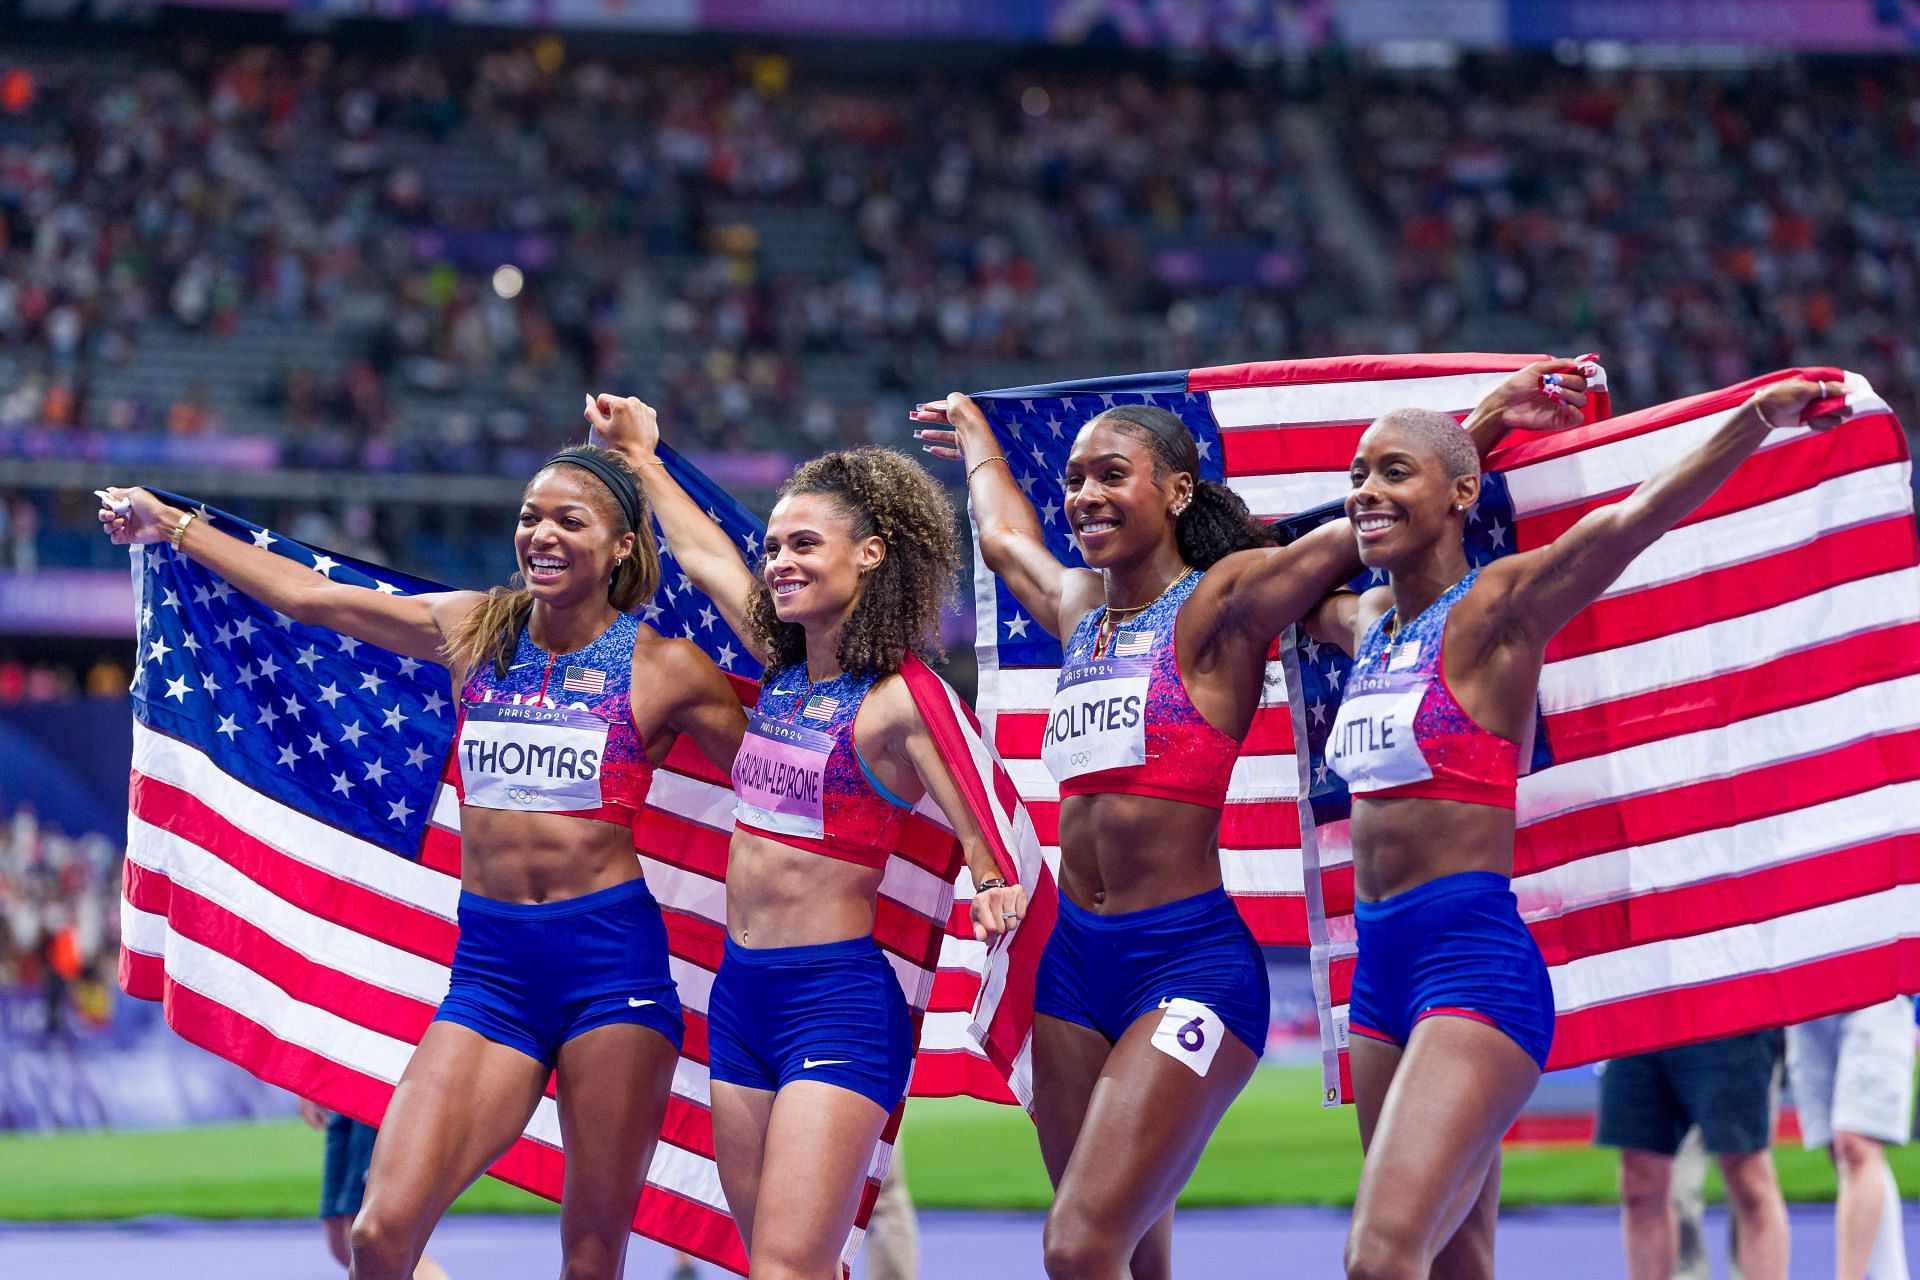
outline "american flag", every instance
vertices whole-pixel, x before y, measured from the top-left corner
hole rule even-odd
[[[1904,433],[1863,380],[1846,374],[1851,421],[1833,433],[1781,432],[1698,513],[1643,555],[1601,601],[1574,619],[1549,646],[1531,774],[1520,786],[1515,892],[1550,965],[1560,1015],[1551,1065],[1559,1067],[1819,1016],[1920,987],[1920,872],[1904,815],[1908,740],[1920,741],[1920,595]],[[1226,478],[1261,515],[1285,516],[1344,495],[1346,463],[1363,425],[1388,408],[1414,404],[1461,414],[1526,357],[1418,356],[1277,363],[992,393],[981,399],[1061,558],[1073,562],[1056,483],[1074,429],[1110,403],[1147,401],[1175,410],[1195,431],[1210,478]],[[1312,944],[1328,1102],[1348,1095],[1345,1014],[1353,967],[1352,882],[1345,789],[1323,760],[1347,660],[1297,632],[1277,645],[1272,693],[1257,715],[1221,827],[1226,882],[1264,942]],[[1615,499],[1703,436],[1774,376],[1557,435],[1521,437],[1497,450],[1467,533],[1476,564],[1549,541],[1591,507]],[[1051,691],[1058,649],[986,573],[978,578],[983,715],[1046,838],[1056,793],[1039,762],[1035,718]],[[1290,522],[1299,530],[1336,513],[1329,507]],[[1294,839],[1248,840],[1247,829],[1290,833]]]
[[[600,670],[575,666],[568,666],[563,673],[562,687],[564,691],[581,692],[591,694],[602,694],[605,688],[606,672]]]
[[[1069,535],[1061,483],[1066,456],[1079,426],[1115,404],[1151,404],[1176,413],[1194,434],[1205,479],[1229,483],[1259,516],[1283,518],[1345,495],[1349,462],[1360,434],[1373,418],[1392,408],[1416,404],[1463,416],[1507,376],[1541,356],[1461,354],[1443,356],[1371,357],[1275,362],[1083,381],[982,393],[975,399],[992,423],[1016,480],[1038,511],[1050,551],[1066,564],[1084,565]],[[1295,719],[1305,713],[1278,647],[1263,698],[1234,771],[1221,824],[1222,877],[1243,916],[1263,945],[1308,945],[1308,889],[1302,858],[1302,775]],[[1040,759],[1045,719],[1061,660],[1060,643],[1042,631],[994,577],[981,568],[975,579],[980,716],[1020,790],[1051,859],[1057,858],[1058,788]],[[1604,374],[1589,412],[1605,413]]]
[[[376,1124],[393,1087],[445,991],[457,930],[459,803],[443,777],[456,723],[446,670],[274,614],[182,555],[158,545],[132,551],[142,660],[133,685],[135,720],[120,982],[131,995],[165,1001],[168,1023],[181,1035],[292,1091]],[[708,1109],[705,1007],[724,939],[724,878],[733,799],[724,776],[684,741],[658,770],[634,838],[650,884],[666,915],[672,969],[687,1016],[686,1042],[635,1229],[744,1274],[746,1259],[715,1173]],[[921,1032],[914,1092],[1013,1097],[1005,1072],[992,1065],[972,1021],[984,974],[1007,1017],[1030,1005],[1030,990],[993,973],[967,922],[968,879],[943,815],[928,802],[915,817],[883,885],[876,935],[899,976]],[[907,677],[946,751],[976,775],[962,785],[1004,865],[1038,861],[1030,830],[957,696],[933,673],[914,663]],[[668,555],[661,589],[643,614],[662,633],[691,638],[734,675],[743,703],[755,698],[755,662]],[[404,595],[442,587],[310,548],[216,510],[197,507],[211,524],[339,581]],[[551,1087],[521,1139],[491,1173],[557,1199],[564,1167]],[[759,522],[675,457],[673,472],[752,557],[762,541]],[[869,1186],[844,1257],[853,1260],[900,1120],[896,1113],[869,1169]],[[1017,937],[992,953],[1000,969],[1024,950]],[[1020,1044],[992,1057],[1014,1071]]]

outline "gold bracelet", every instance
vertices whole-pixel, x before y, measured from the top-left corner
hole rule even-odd
[[[996,453],[987,457],[970,467],[966,474],[966,483],[970,484],[975,473],[984,466],[996,460],[1004,462],[1008,461],[1005,455]]]
[[[187,528],[198,516],[198,511],[189,511],[171,533],[169,537],[169,544],[176,553],[180,551],[183,537]]]

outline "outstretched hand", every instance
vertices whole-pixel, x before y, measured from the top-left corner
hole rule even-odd
[[[147,489],[110,487],[103,491],[102,505],[98,515],[104,531],[115,545],[155,544],[167,540],[181,520],[176,513]]]
[[[635,463],[656,457],[660,436],[656,410],[637,398],[601,393],[587,396],[584,413],[592,431],[597,432],[605,446],[622,454]]]
[[[1591,355],[1577,359],[1559,358],[1533,362],[1510,376],[1482,401],[1481,411],[1499,415],[1504,429],[1546,432],[1565,430],[1585,424],[1584,408],[1588,402],[1589,380],[1600,372]]]

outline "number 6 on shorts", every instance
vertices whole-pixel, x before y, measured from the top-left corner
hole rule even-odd
[[[1227,1029],[1211,1008],[1199,1002],[1184,998],[1174,998],[1162,1001],[1163,1015],[1152,1037],[1152,1046],[1187,1066],[1200,1076],[1206,1075]]]

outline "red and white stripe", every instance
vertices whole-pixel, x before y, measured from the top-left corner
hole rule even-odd
[[[131,995],[165,1001],[168,1023],[182,1036],[306,1097],[374,1124],[447,987],[459,886],[459,806],[452,786],[442,783],[420,861],[412,863],[264,796],[226,773],[203,752],[136,723],[123,920],[122,985]],[[725,936],[724,876],[733,797],[723,778],[684,742],[657,772],[635,837],[652,891],[663,909],[687,1031],[663,1130],[635,1222],[638,1231],[743,1274],[747,1263],[715,1170],[709,1110],[706,1011]],[[972,938],[964,901],[955,904],[955,879],[970,885],[945,818],[928,802],[918,811],[883,881],[876,934],[914,1010],[920,1038],[914,1092],[1012,1097],[1006,1075],[1024,1064],[1024,1042],[988,1057],[997,1010],[999,1044],[1015,1035],[1021,999],[1008,993],[1006,956],[1020,948],[1003,943],[996,966]],[[975,773],[963,784],[1009,868],[1019,861],[1007,850],[1035,847],[1028,823],[951,691],[922,666],[914,677],[916,694],[934,705],[945,750]],[[557,1115],[549,1089],[522,1138],[491,1173],[557,1199],[564,1172]],[[852,1263],[898,1127],[897,1113],[873,1156],[866,1195],[842,1260]],[[978,1036],[973,1029],[984,974],[990,987]],[[754,687],[736,681],[745,702]]]
[[[1463,417],[1513,372],[1545,356],[1464,353],[1444,356],[1358,357],[1268,362],[1190,370],[1187,389],[1206,398],[1221,432],[1226,479],[1256,514],[1277,519],[1345,495],[1350,462],[1360,435],[1373,419],[1396,407],[1419,406]],[[1230,781],[1220,834],[1223,881],[1262,944],[1304,946],[1310,942],[1308,886],[1303,868],[1305,758],[1296,742],[1295,718],[1306,713],[1299,700],[1290,633],[1277,644],[1268,668],[1269,680]],[[985,569],[975,574],[980,715],[1032,816],[1048,859],[1057,863],[1059,790],[1038,756],[1059,668],[1006,666],[999,659],[996,595],[1004,586]],[[1589,417],[1605,416],[1605,373],[1595,379]]]
[[[1551,1068],[1811,1019],[1920,987],[1920,587],[1906,440],[1899,424],[1862,378],[1846,374],[1848,421],[1833,432],[1779,431],[1704,506],[1637,558],[1614,585],[1549,643],[1539,696],[1555,764],[1519,783],[1514,890],[1550,968],[1558,1015]],[[1712,433],[1759,388],[1797,370],[1496,451],[1489,464],[1506,474],[1520,551],[1546,545],[1586,512],[1618,498]],[[1329,823],[1315,845],[1325,919],[1315,936],[1320,989],[1328,994],[1327,1083],[1348,1093],[1343,1053],[1353,962],[1351,861],[1345,833]],[[1804,375],[1834,381],[1844,375],[1828,368]]]

